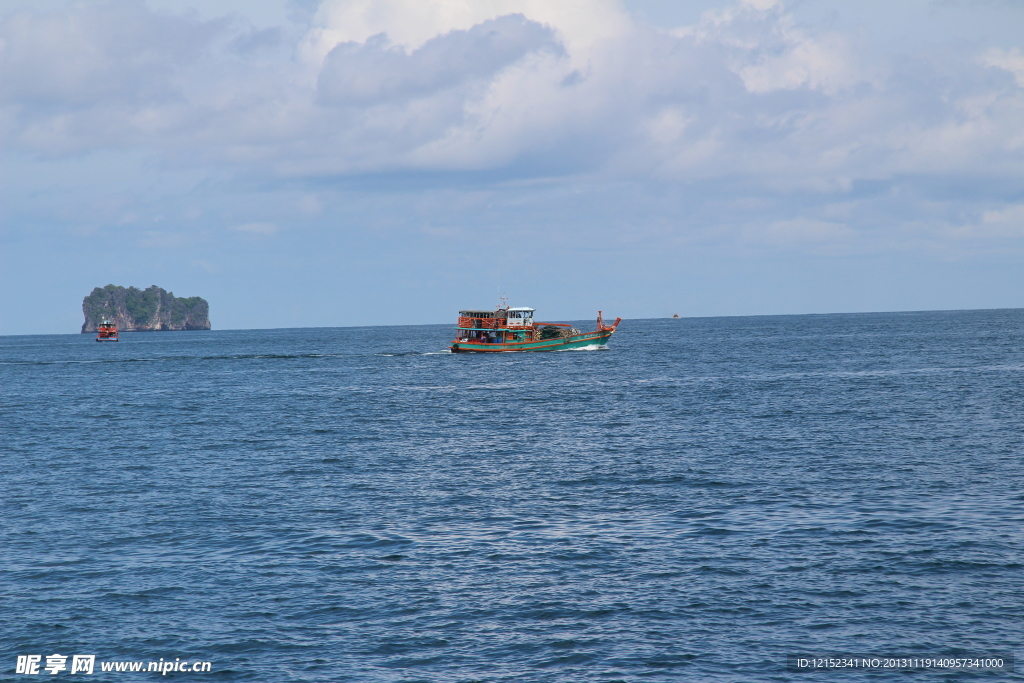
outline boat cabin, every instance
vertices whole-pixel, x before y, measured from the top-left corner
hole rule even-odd
[[[510,308],[506,311],[507,315],[507,328],[528,328],[533,326],[533,317],[534,309],[530,308],[521,307],[519,308]]]
[[[525,307],[501,308],[489,311],[473,310],[463,310],[459,311],[458,330],[459,341],[473,341],[485,343],[518,342],[531,341],[534,337],[534,309]]]
[[[117,329],[113,322],[107,319],[103,319],[97,329],[97,341],[118,341],[118,336]]]

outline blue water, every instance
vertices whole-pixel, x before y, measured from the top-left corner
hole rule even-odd
[[[3,482],[0,503],[0,678],[14,680],[16,655],[96,654],[97,661],[183,659],[211,661],[211,674],[169,673],[167,680],[412,682],[1021,680],[1021,673],[791,673],[787,653],[960,655],[1020,652],[1024,624],[1024,310],[624,321],[607,350],[525,355],[453,355],[445,352],[451,326],[434,326],[123,334],[119,344],[96,344],[90,335],[0,337],[0,418]],[[150,681],[166,678],[154,673],[100,673],[71,680]]]

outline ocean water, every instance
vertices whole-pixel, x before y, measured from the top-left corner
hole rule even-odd
[[[787,668],[787,655],[1004,656],[1020,651],[1024,625],[1024,310],[624,321],[606,350],[541,354],[453,355],[446,352],[451,326],[427,326],[123,334],[119,344],[96,344],[91,335],[0,337],[0,419],[3,483],[0,489],[0,679],[6,680],[470,682],[1022,680],[1013,672],[855,670],[803,673]],[[58,655],[95,654],[95,673],[16,675],[17,656]],[[101,661],[210,661],[210,673],[101,672]]]

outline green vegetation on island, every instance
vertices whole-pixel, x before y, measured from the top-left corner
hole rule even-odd
[[[83,301],[82,307],[85,318],[81,333],[95,332],[104,319],[113,321],[119,331],[211,330],[208,301],[200,297],[178,297],[154,285],[142,290],[135,287],[123,287],[110,284],[104,287],[96,287]]]

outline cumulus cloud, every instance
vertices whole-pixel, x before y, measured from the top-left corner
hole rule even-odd
[[[583,52],[620,34],[629,23],[629,17],[615,0],[561,0],[557,3],[546,0],[476,0],[470,3],[459,0],[324,0],[315,15],[311,29],[303,40],[301,48],[305,57],[318,65],[334,46],[347,42],[364,43],[373,36],[386,34],[393,43],[413,51],[435,37],[455,31],[466,31],[483,22],[514,14],[522,14],[531,20],[554,29],[572,52]]]
[[[409,53],[401,46],[392,46],[387,35],[382,33],[368,39],[365,43],[347,42],[335,46],[325,59],[318,81],[318,95],[323,103],[348,105],[371,104],[425,96],[435,92],[469,83],[478,85],[487,83],[501,70],[533,52],[544,50],[560,52],[561,48],[549,29],[518,14],[484,21],[464,31],[456,30],[431,39]]]
[[[239,18],[202,21],[195,16],[151,12],[139,1],[70,4],[64,12],[17,12],[0,16],[0,145],[20,154],[70,155],[105,149],[151,150],[175,164],[288,179],[417,171],[490,171],[495,178],[592,177],[607,181],[714,182],[758,192],[849,194],[867,183],[942,175],[1022,175],[1024,165],[1024,57],[1019,49],[960,46],[896,58],[875,54],[854,34],[799,22],[783,1],[747,0],[706,13],[694,24],[666,31],[639,21],[613,0],[323,0],[306,24],[256,29]],[[847,230],[818,215],[796,224],[776,215],[760,238],[776,242],[845,239]],[[252,235],[273,231],[239,227]]]
[[[1018,86],[1024,87],[1024,55],[1018,47],[1007,50],[996,48],[992,48],[985,53],[981,58],[981,62],[986,65],[1002,69],[1012,73]]]
[[[699,45],[716,48],[717,55],[742,82],[748,93],[762,94],[780,90],[794,90],[805,88],[833,94],[870,78],[864,64],[858,64],[848,39],[837,32],[820,31],[815,36],[800,28],[792,15],[786,13],[780,3],[773,0],[746,0],[735,6],[706,13],[698,24],[677,29],[673,34],[684,42],[692,41]]]

